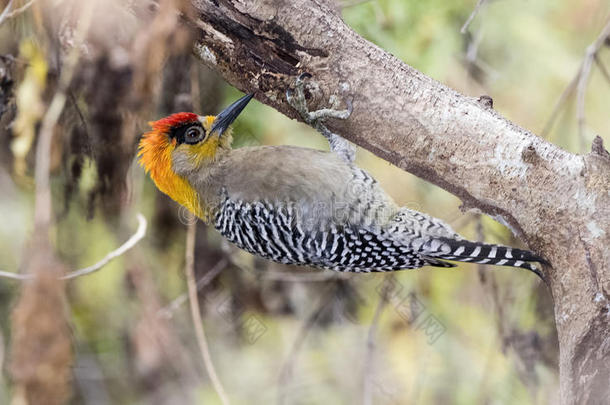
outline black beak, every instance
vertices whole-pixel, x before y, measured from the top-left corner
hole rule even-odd
[[[246,106],[252,98],[254,94],[248,94],[230,105],[217,115],[215,120],[212,126],[210,133],[218,132],[218,135],[221,136],[234,121]]]

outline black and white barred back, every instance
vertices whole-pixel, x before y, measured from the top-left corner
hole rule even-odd
[[[215,227],[227,239],[248,252],[283,264],[303,265],[348,272],[381,272],[417,268],[427,265],[438,267],[455,267],[455,265],[438,259],[519,267],[527,269],[541,276],[539,270],[526,261],[545,262],[541,258],[528,251],[502,246],[471,242],[462,238],[441,221],[421,213],[403,208],[386,224],[379,226],[329,223],[313,228],[302,223],[293,204],[278,206],[266,201],[248,202],[234,201],[226,197],[215,215]]]

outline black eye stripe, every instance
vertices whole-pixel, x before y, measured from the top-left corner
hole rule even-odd
[[[183,143],[190,144],[194,144],[198,143],[202,141],[206,138],[206,131],[199,122],[185,124],[172,128],[169,135],[171,139],[176,139],[178,145]],[[189,133],[189,130],[193,131],[198,131],[198,134]],[[200,135],[194,138],[193,139],[193,135]]]

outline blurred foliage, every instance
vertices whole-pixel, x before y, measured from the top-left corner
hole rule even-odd
[[[11,150],[15,159],[15,164],[14,171],[17,176],[25,176],[26,164],[25,160],[28,153],[34,140],[36,130],[36,126],[44,113],[45,106],[41,99],[42,94],[44,90],[47,73],[47,63],[41,51],[36,45],[29,41],[22,41],[19,56],[23,59],[28,66],[25,71],[25,75],[16,92],[16,104],[19,113],[15,119],[13,130],[14,135],[14,139],[11,145]]]
[[[454,269],[427,268],[390,274],[390,290],[374,335],[374,354],[367,364],[367,338],[380,297],[384,274],[344,276],[330,272],[281,266],[255,258],[226,244],[214,230],[198,223],[196,273],[200,278],[219,263],[225,263],[219,276],[202,290],[200,297],[214,362],[233,403],[270,403],[282,396],[288,404],[359,403],[366,383],[376,404],[415,403],[496,404],[557,402],[557,347],[550,293],[530,273],[509,268],[479,268],[465,263]],[[190,107],[197,113],[212,114],[238,97],[240,93],[222,84],[220,77],[198,64],[176,38],[170,41],[161,68],[142,69],[132,55],[146,55],[147,43],[128,44],[124,37],[153,28],[154,8],[131,1],[133,9],[113,22],[100,18],[92,44],[111,51],[91,52],[74,79],[54,151],[52,187],[56,222],[53,235],[55,247],[64,264],[73,270],[94,263],[125,240],[135,228],[135,212],[142,211],[151,222],[147,237],[133,250],[96,273],[69,283],[67,304],[71,319],[75,355],[73,400],[75,404],[126,404],[217,403],[217,398],[202,367],[186,305],[169,304],[184,294],[185,211],[159,193],[137,164],[130,164],[138,135],[146,130],[146,121]],[[351,2],[342,10],[345,21],[358,33],[428,75],[468,95],[490,94],[498,111],[520,125],[540,134],[560,94],[576,73],[586,48],[596,37],[610,12],[608,1],[488,0],[463,36],[460,30],[477,1],[372,0]],[[44,84],[53,85],[61,71],[56,63],[62,48],[53,39],[48,25],[48,8],[36,5],[0,26],[0,55],[13,55],[2,62],[0,84],[13,83],[17,109],[9,104],[0,121],[0,269],[18,271],[27,254],[26,242],[32,230],[33,187],[17,178],[33,175],[32,147],[21,154],[9,151],[22,124],[31,129],[42,114],[35,101],[23,101],[24,94],[50,100]],[[491,219],[459,211],[459,199],[396,168],[361,149],[356,162],[371,172],[398,203],[443,219],[468,238],[513,245],[519,244],[507,229]],[[265,144],[291,144],[325,149],[323,137],[258,102],[252,102],[235,125],[235,147]],[[594,67],[586,98],[588,145],[596,133],[609,140],[606,96],[610,86]],[[573,97],[548,136],[549,140],[573,152],[579,152]],[[9,319],[18,286],[14,281],[0,280],[1,362],[12,338]],[[0,403],[9,403],[13,390],[6,366],[0,380]],[[147,78],[135,82],[151,84],[144,95],[133,93],[132,80],[143,75]],[[49,73],[42,73],[35,49],[45,52]],[[610,67],[610,51],[600,52],[600,60]],[[130,27],[119,30],[103,29],[103,23]],[[13,169],[21,161],[29,163],[20,174]],[[323,296],[332,287],[330,300]]]

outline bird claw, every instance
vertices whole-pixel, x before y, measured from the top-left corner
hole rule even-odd
[[[329,103],[332,108],[324,108],[314,111],[309,111],[305,94],[305,79],[312,78],[312,74],[306,72],[299,75],[295,81],[294,91],[289,88],[286,92],[287,101],[301,116],[305,122],[317,128],[317,125],[321,124],[329,118],[346,119],[350,116],[353,110],[352,99],[346,101],[347,109],[343,110],[336,109],[338,102],[338,98],[334,95],[330,96]]]
[[[339,155],[348,162],[353,162],[355,155],[355,150],[354,146],[340,136],[330,131],[324,124],[327,119],[332,118],[345,120],[349,118],[353,110],[352,99],[346,100],[347,109],[343,110],[336,109],[339,102],[337,95],[332,95],[329,100],[330,108],[324,108],[314,111],[309,111],[305,94],[305,80],[311,78],[311,74],[306,72],[299,75],[295,80],[294,91],[289,88],[286,92],[287,101],[300,115],[305,122],[313,127],[327,139],[330,145],[331,150]]]

